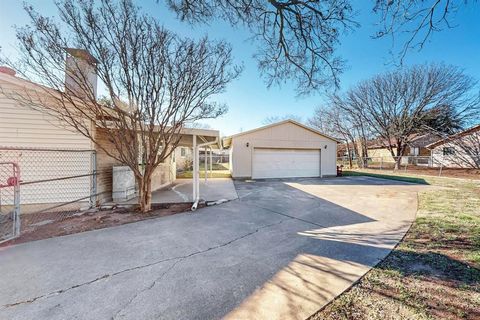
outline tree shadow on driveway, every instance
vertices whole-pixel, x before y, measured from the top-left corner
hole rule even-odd
[[[404,216],[404,210],[416,207],[408,190],[410,184],[399,185],[401,189],[389,190],[389,183],[371,186],[367,180],[348,182],[356,179],[334,179],[307,179],[300,181],[235,182],[240,199],[218,206],[203,208],[192,214],[182,214],[91,232],[22,245],[0,253],[5,271],[0,277],[0,317],[11,319],[33,317],[41,311],[52,319],[56,317],[47,312],[59,304],[66,313],[57,319],[79,317],[83,318],[108,319],[117,314],[125,319],[151,318],[178,319],[215,319],[223,317],[238,319],[304,319],[344,290],[385,256],[405,232],[414,215]],[[24,276],[18,273],[19,269],[32,278],[26,285]],[[101,296],[102,309],[90,304],[97,302]],[[13,307],[2,308],[5,304],[13,304]],[[17,301],[33,301],[16,305]]]

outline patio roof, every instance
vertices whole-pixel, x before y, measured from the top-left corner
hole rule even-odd
[[[197,139],[197,143],[211,143],[216,142],[210,146],[216,149],[221,149],[221,145],[220,134],[218,130],[203,129],[189,128],[182,128],[180,132],[180,140],[178,146],[190,147],[194,147],[193,141],[194,135]]]

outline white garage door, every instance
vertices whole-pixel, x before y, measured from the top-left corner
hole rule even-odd
[[[253,166],[252,178],[278,178],[301,177],[313,177],[320,176],[320,150],[283,149],[271,149],[255,148],[254,151],[252,167]]]

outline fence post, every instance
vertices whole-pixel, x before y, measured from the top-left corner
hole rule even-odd
[[[383,156],[379,158],[381,158],[380,170],[383,170]]]
[[[15,180],[14,193],[14,232],[13,236],[15,237],[19,235],[20,235],[21,227],[20,212],[21,208],[20,195],[21,197],[20,190],[21,173],[19,164],[17,163],[16,162],[13,166]]]
[[[96,151],[92,151],[91,162],[92,170],[92,174],[91,179],[92,179],[91,183],[90,198],[90,207],[92,208],[96,206],[97,198],[97,166]]]

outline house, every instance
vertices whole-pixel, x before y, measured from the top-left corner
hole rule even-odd
[[[21,197],[22,203],[35,204],[72,201],[81,198],[88,197],[92,184],[91,177],[85,177],[60,180],[54,180],[62,176],[74,176],[92,173],[92,157],[95,151],[93,143],[87,138],[74,130],[54,116],[26,106],[12,98],[12,94],[19,90],[35,90],[38,85],[16,76],[14,70],[4,67],[0,67],[0,162],[16,162],[20,165],[21,179],[24,184],[21,189]],[[99,190],[103,188],[102,181],[98,181]],[[7,191],[2,190],[4,200]]]
[[[480,168],[480,124],[479,124],[468,129],[453,135],[444,138],[428,145],[427,148],[431,151],[432,166],[438,167],[465,168]]]
[[[410,136],[410,142],[407,144],[404,156],[425,157],[430,157],[430,151],[427,146],[441,139],[441,136],[431,133],[427,133],[425,134],[414,134]],[[367,142],[367,150],[369,158],[382,158],[384,162],[395,162],[395,161],[387,147],[388,143],[384,139],[378,138],[380,139],[371,140]],[[393,143],[392,147],[396,148],[396,144]],[[396,152],[396,149],[393,150]]]
[[[188,147],[183,147],[181,146],[176,148],[174,152],[174,156],[176,164],[176,170],[179,171],[189,170],[190,166],[192,165],[193,159],[193,151],[192,149]]]
[[[19,164],[22,182],[20,199],[22,205],[27,204],[47,208],[52,208],[48,204],[57,204],[74,203],[79,207],[91,204],[98,204],[112,200],[113,186],[113,168],[123,164],[110,156],[103,150],[115,150],[107,131],[96,127],[91,123],[87,123],[89,132],[93,133],[96,143],[81,134],[64,121],[45,110],[34,108],[14,98],[15,94],[21,92],[31,92],[41,99],[48,94],[44,90],[56,91],[18,77],[12,69],[0,66],[0,162],[14,162]],[[179,134],[179,146],[187,148],[219,142],[219,132],[215,130],[182,128]],[[72,49],[66,59],[76,59],[80,61],[73,63],[67,60],[66,65],[65,90],[76,90],[74,81],[69,81],[68,73],[77,71],[67,70],[72,66],[86,68],[82,71],[91,82],[92,88],[96,91],[96,76],[94,67],[83,59],[89,56],[84,50]],[[176,178],[175,156],[170,156],[153,172],[152,191],[172,183]],[[13,199],[8,190],[0,189],[0,196],[3,204]],[[135,185],[125,185],[119,188],[121,193],[123,187],[129,190],[135,190]],[[0,179],[6,180],[9,176],[0,169]]]
[[[286,120],[230,136],[223,139],[223,146],[230,149],[230,170],[233,178],[251,178],[255,179],[264,178],[314,177],[336,176],[336,163],[337,145],[339,141],[316,130],[292,120]]]

